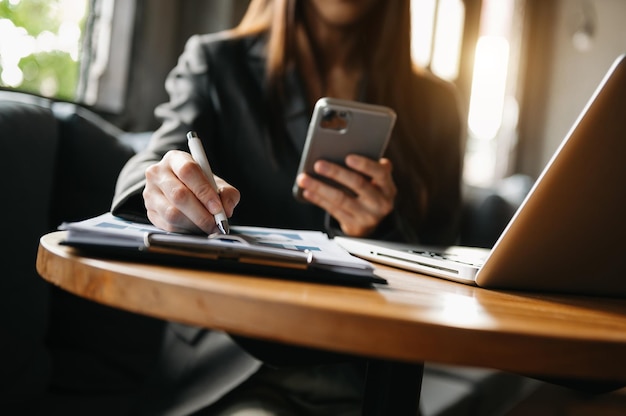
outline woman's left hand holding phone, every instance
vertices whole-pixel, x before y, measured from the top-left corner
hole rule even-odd
[[[199,164],[195,162],[189,153],[183,151],[173,150],[165,154],[161,161],[148,167],[145,172],[146,180],[146,185],[143,192],[143,197],[149,220],[156,226],[167,231],[176,232],[202,232],[210,234],[218,230],[214,217],[223,208],[228,218],[231,216],[240,199],[240,194],[238,190],[219,177],[214,176],[218,189],[218,193],[214,190],[211,184],[207,179]]]
[[[356,237],[366,237],[373,232],[380,223],[393,209],[397,192],[397,188],[392,177],[392,164],[389,159],[383,158],[377,161],[359,155],[347,155],[345,163],[350,169],[325,161],[317,161],[314,166],[315,171],[318,175],[327,177],[351,190],[356,196],[352,196],[343,191],[303,173],[297,177],[297,183],[303,190],[303,197],[310,202],[317,205],[325,210],[338,221],[342,230],[346,235]]]

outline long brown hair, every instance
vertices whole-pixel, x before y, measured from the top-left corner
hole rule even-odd
[[[410,0],[380,0],[364,21],[361,29],[364,40],[361,44],[367,78],[365,101],[394,108],[398,116],[396,126],[386,154],[394,164],[394,179],[400,191],[396,203],[398,218],[410,218],[410,224],[402,224],[416,232],[429,208],[429,198],[437,185],[436,168],[430,162],[429,144],[423,138],[429,116],[428,99],[420,93],[421,80],[427,75],[413,64],[411,57],[411,40]],[[267,55],[267,77],[271,91],[280,96],[285,74],[291,65],[296,65],[295,33],[298,22],[298,0],[251,0],[248,10],[234,31],[240,35],[266,31],[269,35]]]
[[[403,100],[402,88],[393,88],[399,85],[408,85],[413,75],[413,69],[410,53],[410,0],[398,0],[388,1],[380,0],[362,28],[363,35],[367,37],[362,44],[364,49],[362,53],[368,64],[368,99],[374,99],[381,103],[395,103],[400,104]],[[269,33],[267,56],[267,76],[272,87],[277,88],[283,80],[288,67],[295,63],[295,36],[298,0],[252,0],[241,22],[235,29],[236,33],[247,34],[265,31]]]

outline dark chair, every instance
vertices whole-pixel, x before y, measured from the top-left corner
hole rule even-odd
[[[122,414],[132,400],[134,391],[142,382],[158,352],[162,322],[83,300],[49,285],[38,276],[34,267],[39,236],[55,229],[61,222],[86,218],[109,210],[117,175],[134,150],[120,139],[124,133],[91,111],[76,105],[10,91],[0,91],[0,148],[3,159],[0,170],[4,194],[0,214],[5,220],[2,277],[0,281],[0,309],[5,317],[0,340],[0,414]]]

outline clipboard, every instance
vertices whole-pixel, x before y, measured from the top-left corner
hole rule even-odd
[[[212,234],[206,237],[170,234],[152,233],[146,233],[144,240],[145,248],[151,252],[171,255],[190,256],[214,260],[235,261],[243,263],[300,269],[307,269],[313,262],[313,254],[309,251],[303,251],[283,249],[266,246],[253,245],[248,238],[241,235],[234,235]]]
[[[232,226],[230,234],[197,235],[166,232],[151,225],[126,220],[108,213],[80,221],[63,223],[58,228],[67,232],[62,244],[70,246],[89,254],[122,260],[140,261],[212,270],[229,271],[265,276],[353,286],[370,286],[374,284],[387,284],[386,280],[376,275],[372,264],[365,260],[353,256],[322,232],[246,226]]]

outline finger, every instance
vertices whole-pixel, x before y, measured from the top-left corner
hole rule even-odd
[[[347,168],[334,163],[323,160],[317,160],[313,167],[316,174],[328,178],[350,190],[355,194],[357,194],[369,180],[362,174],[351,170]]]
[[[193,161],[186,161],[182,162],[176,173],[181,179],[191,190],[199,201],[206,207],[211,214],[215,215],[219,213],[223,210],[227,217],[231,217],[240,200],[240,191],[221,178],[214,175],[213,178],[218,189],[215,189],[210,181],[206,179],[206,176],[200,165]]]
[[[160,212],[152,209],[147,209],[147,216],[151,223],[157,227],[169,232],[186,233],[199,233],[204,231],[199,229],[196,225],[189,221],[187,221],[185,225],[176,225],[170,222],[163,217]],[[173,207],[169,207],[168,209],[173,209]]]
[[[235,208],[238,204],[241,196],[239,190],[234,187],[219,177],[215,176],[215,180],[218,187],[218,192],[227,217],[231,217],[233,214]]]
[[[324,161],[319,161],[315,163],[314,168],[318,174],[329,178],[339,183],[352,191],[358,197],[359,203],[362,207],[371,212],[380,212],[383,217],[392,210],[396,191],[391,175],[390,166],[385,163],[382,165],[369,159],[361,157],[355,157],[351,162],[359,167],[361,171],[355,171]],[[371,178],[364,176],[370,173],[376,177],[379,183],[385,185],[380,185],[374,182]]]
[[[237,189],[221,178],[217,176],[213,177],[218,189],[213,188],[213,184],[207,179],[205,174],[201,167],[193,160],[189,154],[182,152],[179,154],[173,154],[171,163],[172,171],[177,178],[190,190],[202,206],[206,210],[213,216],[219,213],[223,210],[227,217],[231,217],[235,208],[240,200],[240,193]],[[189,211],[183,206],[180,210],[190,216],[194,223],[206,232],[211,226],[210,230],[214,232],[214,218],[209,222],[205,213],[189,206]]]
[[[305,174],[300,174],[297,179],[298,185],[303,188],[303,197],[326,211],[338,221],[342,230],[348,235],[355,236],[364,236],[370,233],[377,225],[380,220],[380,215],[369,210],[358,202],[359,200],[334,187],[313,178]]]
[[[365,186],[359,194],[360,199],[368,206],[370,210],[377,210],[384,216],[393,210],[395,200],[397,193],[397,188],[393,179],[392,172],[393,165],[389,159],[382,158],[377,162],[367,158],[355,155],[351,155],[346,158],[346,164],[352,169],[359,172],[367,172],[370,177],[369,186]]]
[[[216,215],[224,209],[220,196],[217,190],[213,188],[212,184],[207,178],[204,172],[198,163],[194,161],[191,157],[183,152],[183,155],[172,159],[171,167],[174,174],[193,194],[196,198],[212,215]],[[186,193],[181,193],[181,197],[187,197]]]
[[[378,187],[383,194],[388,197],[395,197],[397,190],[392,175],[393,166],[390,160],[386,158],[382,158],[377,161],[358,155],[348,155],[345,161],[347,166],[360,173],[369,177],[372,184]]]
[[[329,212],[338,222],[342,231],[348,236],[359,237],[365,237],[372,233],[378,225],[380,221],[380,217],[379,215],[361,207],[359,208],[350,209],[348,204],[343,204],[333,209],[332,214],[329,210]]]
[[[210,233],[216,230],[214,215],[208,208],[197,196],[187,183],[192,182],[197,189],[197,183],[208,182],[199,166],[184,152],[168,152],[162,161],[146,170],[147,192],[154,192],[153,216],[157,217],[171,228],[179,229],[183,228],[189,231],[196,231],[200,229],[206,233]],[[162,193],[163,199],[158,199],[158,192]],[[217,195],[208,183],[213,195]],[[221,208],[221,203],[219,203],[217,213]]]
[[[144,203],[147,211],[148,218],[152,224],[166,231],[175,232],[187,232],[192,231],[197,232],[201,230],[181,212],[177,208],[173,207],[169,201],[161,191],[156,187],[147,185],[144,189],[143,194]]]
[[[332,214],[340,207],[345,205],[352,206],[354,205],[354,198],[342,190],[314,178],[309,175],[303,173],[298,176],[297,179],[298,186],[303,189],[303,197],[312,203],[319,206]]]

